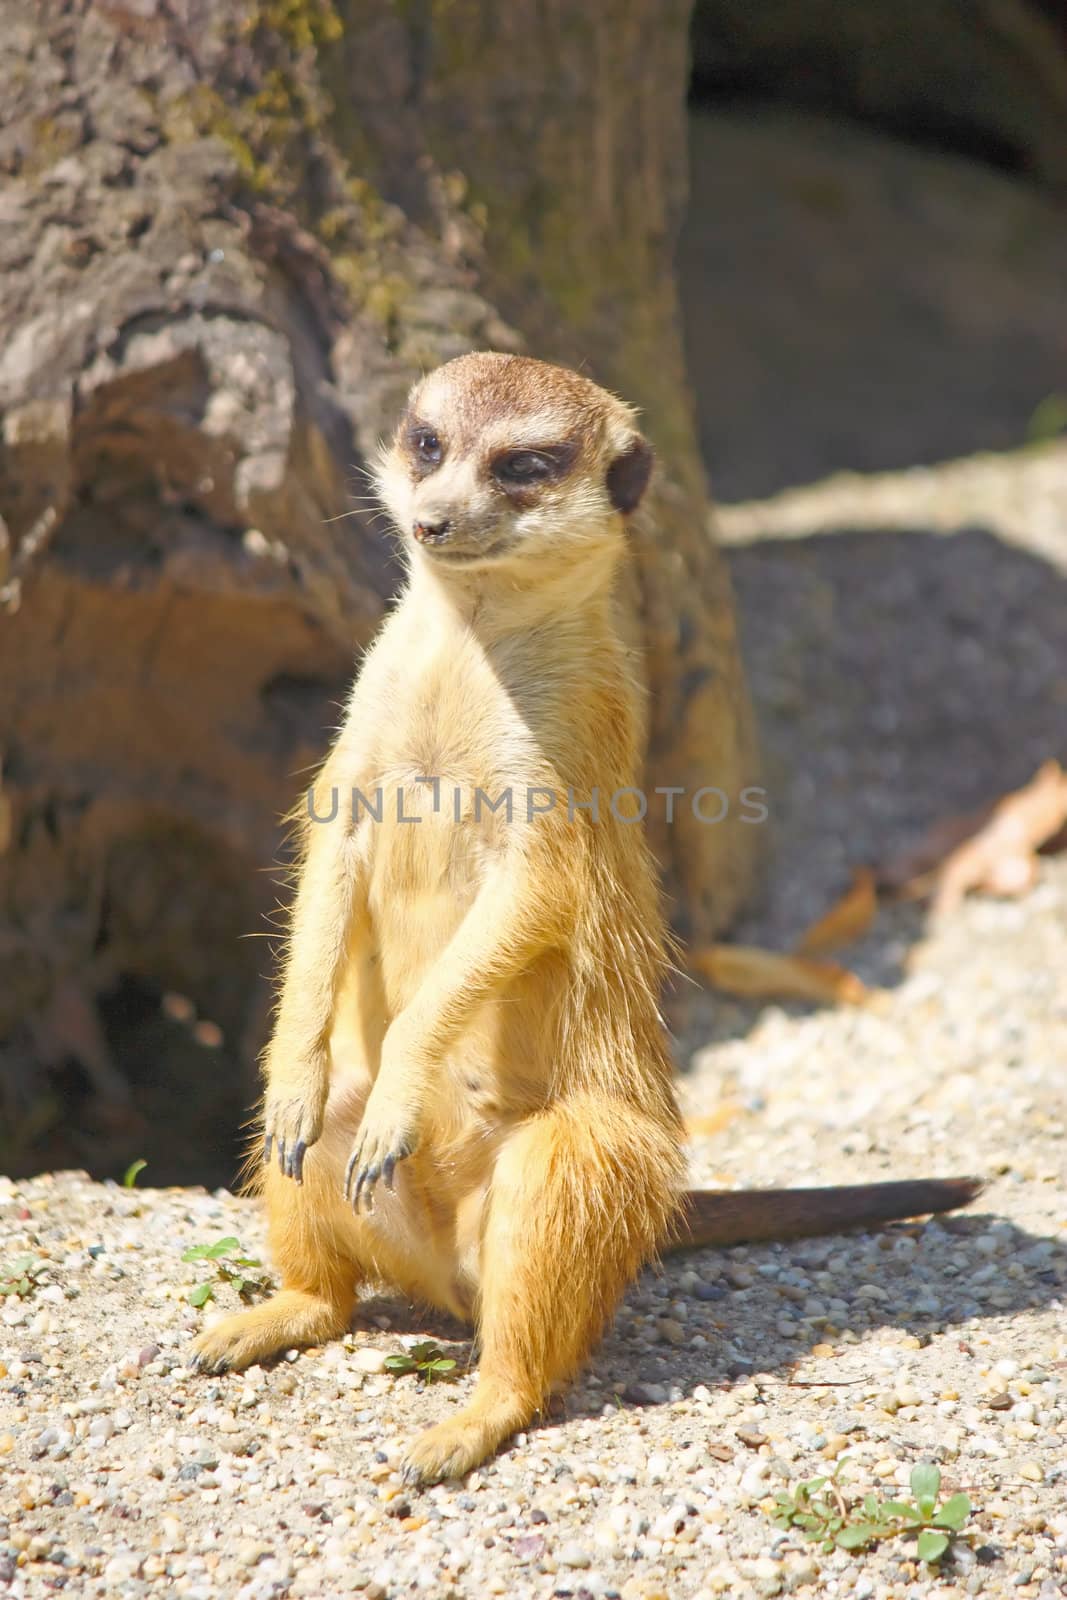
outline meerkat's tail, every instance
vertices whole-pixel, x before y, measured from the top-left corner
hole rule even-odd
[[[765,1241],[783,1242],[806,1236],[830,1234],[933,1213],[949,1212],[967,1204],[983,1190],[984,1180],[969,1178],[904,1180],[844,1186],[726,1191],[688,1191],[672,1236],[663,1247],[667,1253],[707,1246],[724,1246]]]

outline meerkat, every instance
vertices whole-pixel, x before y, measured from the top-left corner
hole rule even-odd
[[[350,1326],[359,1285],[374,1279],[475,1324],[481,1361],[471,1402],[412,1443],[403,1466],[408,1482],[428,1483],[468,1472],[523,1426],[582,1363],[638,1270],[665,1248],[799,1235],[955,1207],[976,1192],[967,1180],[739,1194],[686,1194],[683,1136],[659,1001],[668,948],[656,873],[641,825],[604,799],[640,784],[645,719],[638,667],[617,620],[616,578],[654,459],[630,407],[576,373],[524,357],[477,353],[451,361],[417,384],[378,472],[378,490],[408,552],[408,585],[362,664],[336,741],[312,790],[273,1037],[266,1052],[259,1175],[281,1291],[203,1332],[196,1344],[199,1365],[216,1372],[338,1337]]]

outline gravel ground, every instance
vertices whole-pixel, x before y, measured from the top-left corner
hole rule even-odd
[[[692,1147],[694,1174],[705,1183],[777,1183],[975,1171],[992,1179],[984,1197],[960,1219],[795,1245],[698,1253],[643,1276],[593,1363],[556,1412],[468,1480],[412,1496],[394,1471],[403,1441],[465,1400],[472,1384],[463,1332],[387,1299],[372,1300],[345,1342],[224,1380],[194,1376],[185,1361],[203,1315],[186,1298],[206,1270],[180,1261],[183,1249],[233,1234],[256,1256],[263,1236],[254,1208],[223,1191],[122,1189],[67,1172],[0,1186],[0,1261],[28,1252],[47,1263],[31,1296],[0,1302],[0,1586],[17,1596],[177,1593],[191,1597],[438,1596],[839,1596],[865,1600],[980,1594],[1049,1600],[1067,1592],[1067,1170],[1067,1001],[1062,984],[1067,857],[1044,862],[1039,885],[1020,902],[971,901],[934,931],[912,910],[888,911],[854,954],[857,970],[883,991],[865,1011],[819,1011],[694,998],[682,1050],[686,1110],[719,1119]],[[849,864],[886,853],[928,821],[1027,777],[1042,755],[1067,755],[1067,453],[1061,449],[860,483],[848,479],[725,515],[754,686],[764,723],[778,859],[765,902],[743,934],[783,945],[844,886]],[[936,1572],[917,1564],[914,1543],[895,1538],[860,1556],[821,1552],[773,1529],[769,1496],[848,1455],[845,1484],[893,1497],[919,1460],[939,1461],[947,1493],[964,1488],[976,1507],[968,1535]],[[383,1371],[385,1355],[430,1335],[458,1358],[460,1379],[426,1388]]]

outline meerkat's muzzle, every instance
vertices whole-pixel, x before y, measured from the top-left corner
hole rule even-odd
[[[412,537],[419,546],[443,564],[459,564],[480,563],[498,557],[507,542],[498,526],[472,524],[465,518],[432,515],[414,519],[411,524]]]
[[[432,522],[418,520],[414,521],[412,530],[414,538],[421,544],[438,545],[443,544],[451,536],[452,522],[447,518]]]

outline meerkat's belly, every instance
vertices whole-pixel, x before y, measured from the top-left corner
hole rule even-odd
[[[431,1103],[426,1106],[425,1127],[415,1154],[398,1165],[392,1186],[377,1185],[371,1209],[342,1208],[343,1226],[352,1231],[353,1253],[387,1284],[463,1319],[472,1319],[478,1296],[484,1210],[500,1148],[522,1118],[497,1092],[499,1055],[489,1007],[485,1015],[438,1065]],[[374,1073],[365,1063],[365,1038],[350,1024],[363,1000],[357,983],[349,988],[346,1013],[338,1018],[331,1041],[334,1063],[328,1119],[329,1160],[338,1175],[343,1171],[358,1131]]]
[[[458,1314],[469,1314],[476,1300],[483,1211],[500,1147],[521,1122],[545,1101],[556,997],[562,978],[547,958],[508,986],[507,992],[479,1007],[462,1035],[436,1065],[423,1135],[417,1152],[398,1168],[393,1190],[378,1188],[372,1215],[358,1219],[365,1247],[387,1281]],[[370,823],[369,946],[355,956],[340,994],[332,1042],[336,1076],[352,1084],[346,1106],[347,1136],[354,1139],[362,1106],[377,1070],[377,1053],[390,1020],[411,1000],[424,976],[443,955],[495,860],[500,818],[474,816],[469,805],[457,816],[448,783],[441,781],[439,804],[432,788],[409,777],[381,786],[381,803]]]

